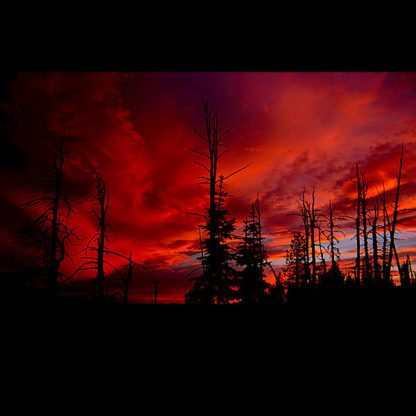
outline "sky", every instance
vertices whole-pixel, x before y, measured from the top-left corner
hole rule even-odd
[[[278,271],[284,263],[284,255],[293,231],[301,227],[296,204],[304,188],[308,195],[315,187],[317,207],[325,214],[331,199],[340,217],[353,216],[355,208],[355,185],[353,181],[356,162],[368,176],[370,197],[385,184],[389,205],[393,204],[402,142],[405,149],[400,204],[402,210],[398,247],[401,259],[408,254],[416,260],[416,219],[411,209],[416,207],[416,73],[220,73],[15,73],[2,84],[1,109],[13,121],[1,139],[0,174],[0,214],[0,270],[14,269],[30,259],[30,252],[23,254],[17,242],[18,230],[35,215],[35,211],[8,209],[10,205],[23,203],[34,196],[26,191],[36,187],[37,180],[47,168],[52,154],[51,137],[66,132],[69,155],[66,162],[65,190],[76,202],[76,214],[68,219],[70,225],[76,226],[80,240],[68,249],[72,257],[63,263],[62,270],[69,275],[82,261],[79,252],[95,232],[96,222],[89,199],[94,190],[93,167],[102,174],[111,196],[109,220],[116,234],[111,236],[110,248],[127,256],[131,250],[134,259],[148,267],[159,280],[159,302],[183,302],[184,294],[192,285],[183,278],[197,263],[199,217],[187,214],[204,212],[208,199],[207,187],[198,183],[203,169],[193,161],[201,161],[190,149],[204,150],[204,143],[193,130],[203,131],[203,98],[208,99],[218,113],[220,131],[236,125],[224,139],[230,150],[221,160],[220,171],[226,175],[251,162],[248,168],[227,180],[226,189],[230,194],[226,207],[236,219],[239,233],[252,201],[259,195],[267,253]],[[351,221],[343,220],[339,236],[343,267],[347,268],[353,264],[355,243]],[[144,272],[136,272],[131,293],[132,301],[149,301],[153,283]],[[74,286],[87,287],[94,275],[85,272],[76,276]]]

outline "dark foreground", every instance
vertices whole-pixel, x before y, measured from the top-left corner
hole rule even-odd
[[[75,338],[79,336],[92,341],[105,336],[111,343],[119,336],[145,345],[161,340],[171,344],[202,340],[209,342],[237,342],[244,339],[248,342],[262,341],[271,339],[283,345],[291,339],[301,341],[302,337],[319,340],[329,340],[342,339],[346,342],[369,340],[373,337],[390,335],[400,339],[412,334],[416,321],[416,290],[403,290],[396,288],[392,290],[345,292],[329,296],[299,293],[285,305],[245,306],[237,304],[218,306],[197,306],[178,304],[135,304],[103,303],[91,300],[60,296],[52,298],[41,292],[21,294],[13,299],[3,300],[1,308],[1,322],[4,329],[13,331],[41,333],[45,336],[58,337],[70,334]]]
[[[83,395],[94,403],[92,410],[111,407],[115,399],[117,412],[128,403],[141,407],[154,407],[149,413],[165,411],[170,413],[178,406],[179,412],[200,415],[204,410],[210,414],[222,413],[224,404],[219,407],[219,399],[228,401],[228,411],[233,413],[239,408],[262,414],[271,404],[276,409],[295,411],[328,411],[332,414],[360,409],[374,412],[381,409],[397,412],[405,402],[413,397],[414,375],[416,299],[414,292],[398,290],[382,294],[358,294],[330,299],[315,297],[300,298],[286,306],[250,307],[232,305],[221,307],[202,307],[183,305],[140,305],[102,304],[71,298],[49,299],[43,296],[29,296],[2,303],[1,313],[3,377],[15,387],[20,401],[22,388],[32,400],[41,400],[44,405],[51,405],[49,397],[58,397],[62,406],[69,407]]]

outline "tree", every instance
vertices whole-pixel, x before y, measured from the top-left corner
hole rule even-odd
[[[228,212],[224,207],[224,198],[229,195],[223,190],[223,178],[221,175],[218,191],[215,200],[215,209],[210,211],[209,220],[201,227],[208,233],[208,237],[202,241],[202,255],[198,258],[201,262],[201,267],[203,271],[202,275],[191,279],[195,282],[191,290],[186,293],[185,298],[185,303],[198,304],[225,304],[236,298],[235,287],[235,272],[230,263],[232,257],[228,241],[234,237],[235,225],[235,218],[227,219]]]
[[[388,258],[387,269],[387,275],[390,280],[393,251],[395,250],[395,234],[398,215],[398,211],[399,197],[401,177],[402,171],[403,161],[404,147],[402,143],[401,150],[401,154],[399,166],[399,170],[397,180],[397,184],[395,202],[394,207],[393,218],[391,222],[390,233],[390,246]],[[401,269],[399,265],[398,266],[399,273],[401,273]],[[396,259],[399,264],[398,257],[396,253]]]
[[[401,271],[400,275],[401,281],[401,286],[405,288],[408,288],[414,284],[415,279],[410,259],[409,254],[407,254],[406,260],[401,267]]]
[[[115,284],[121,290],[121,294],[117,293],[114,295],[121,298],[124,304],[127,304],[129,295],[130,286],[133,276],[133,271],[135,266],[137,266],[143,270],[147,271],[149,276],[154,282],[154,303],[157,304],[157,293],[159,282],[153,275],[151,271],[141,264],[135,262],[132,258],[132,254],[131,251],[128,258],[125,256],[116,252],[105,249],[104,252],[107,254],[119,257],[129,262],[125,265],[124,265],[123,269],[116,274],[117,276]]]
[[[330,214],[326,217],[328,222],[328,228],[327,233],[323,233],[326,237],[328,242],[327,252],[329,253],[331,261],[331,266],[328,272],[324,272],[323,278],[323,282],[332,289],[336,289],[343,285],[344,277],[339,267],[338,263],[340,259],[340,252],[338,247],[339,241],[337,237],[337,233],[345,234],[341,231],[339,226],[336,222],[337,220],[341,220],[344,218],[335,216],[336,208],[330,199],[328,207],[329,213]]]
[[[237,248],[236,261],[238,265],[244,267],[238,274],[238,294],[243,304],[251,304],[264,302],[267,295],[267,291],[271,286],[264,280],[266,276],[264,272],[264,267],[270,264],[267,261],[267,254],[264,248],[262,234],[261,217],[258,197],[254,203],[252,203],[248,218],[244,222],[244,236],[241,243]]]
[[[233,281],[232,276],[234,272],[229,263],[231,256],[227,241],[232,238],[235,227],[235,218],[227,219],[228,212],[224,207],[224,200],[228,194],[223,191],[224,181],[249,166],[247,165],[226,176],[218,175],[218,163],[221,157],[229,151],[226,147],[222,142],[223,137],[231,131],[233,127],[220,133],[218,126],[218,116],[207,101],[203,101],[205,128],[205,136],[195,130],[198,136],[203,140],[207,147],[206,152],[190,149],[195,153],[207,159],[208,166],[198,161],[193,162],[207,171],[207,176],[200,176],[201,183],[209,185],[209,207],[206,214],[196,213],[190,214],[202,216],[206,222],[200,227],[207,232],[207,237],[202,243],[201,266],[191,272],[202,269],[202,275],[192,279],[195,285],[185,296],[185,302],[190,303],[202,303],[206,304],[219,303],[227,303],[235,296],[232,287]]]
[[[78,238],[75,233],[76,227],[70,229],[65,222],[73,211],[72,204],[75,202],[65,195],[63,191],[63,185],[66,173],[64,169],[65,157],[71,153],[65,150],[65,131],[63,135],[60,139],[52,139],[55,151],[53,156],[51,169],[46,173],[41,176],[39,186],[31,191],[31,193],[40,193],[41,196],[18,206],[21,208],[39,207],[42,211],[31,224],[24,228],[23,233],[25,242],[31,244],[35,243],[40,246],[43,252],[42,257],[45,270],[47,286],[50,294],[54,295],[57,289],[58,281],[62,276],[59,269],[62,262],[68,254],[66,248],[66,243],[71,242],[71,238]]]
[[[357,162],[356,166],[357,196],[357,215],[355,220],[356,224],[356,262],[355,273],[356,283],[359,287],[361,283],[361,254],[360,229],[361,207],[361,202],[362,198],[361,197],[362,193],[361,188],[361,180],[359,170],[359,166]]]
[[[367,205],[368,181],[364,173],[361,173],[361,208],[363,229],[364,255],[364,274],[363,279],[367,284],[371,283],[372,277],[372,273],[370,263],[369,251],[368,236],[367,226],[368,224],[368,212]]]
[[[384,182],[383,183],[383,193],[378,192],[379,198],[382,202],[383,218],[383,234],[382,257],[382,271],[383,281],[390,284],[390,279],[389,272],[387,267],[388,261],[387,262],[388,250],[388,240],[387,233],[390,229],[390,221],[387,209],[386,198],[386,194]]]
[[[305,199],[305,193],[306,191],[304,187],[301,200],[297,202],[299,213],[290,215],[296,215],[301,216],[303,224],[304,229],[305,247],[306,262],[305,263],[305,282],[308,283],[310,282],[310,259],[309,257],[310,225],[308,209],[307,201]]]
[[[316,250],[317,244],[319,247],[319,239],[320,235],[318,235],[318,245],[316,239],[316,231],[319,230],[319,221],[320,217],[319,210],[315,208],[315,188],[312,188],[311,201],[307,201],[305,198],[305,189],[303,192],[301,200],[297,202],[299,210],[299,214],[292,214],[301,216],[303,222],[305,239],[307,271],[307,280],[312,286],[316,286],[317,277]],[[309,263],[310,265],[309,256],[309,244],[311,249],[311,254],[312,276],[310,274]]]
[[[95,289],[95,295],[102,301],[108,293],[109,284],[108,279],[108,275],[105,270],[104,264],[108,265],[120,275],[120,271],[114,265],[104,258],[106,254],[110,254],[106,246],[106,241],[108,241],[108,231],[114,232],[108,222],[106,217],[109,209],[110,201],[110,197],[103,177],[94,169],[96,185],[96,191],[92,199],[93,204],[98,208],[98,212],[94,207],[92,211],[97,220],[97,228],[95,233],[88,242],[84,250],[85,256],[83,257],[86,261],[74,272],[72,276],[83,270],[96,270]],[[93,256],[88,253],[93,250],[96,254]]]
[[[373,209],[374,211],[372,227],[373,252],[373,262],[374,280],[379,283],[381,278],[379,262],[378,257],[378,252],[377,229],[377,223],[379,215],[379,206],[378,199],[377,199],[374,205]]]
[[[286,264],[284,271],[287,277],[290,286],[296,288],[308,286],[308,273],[307,254],[306,239],[303,233],[299,232],[292,232],[292,239],[290,244],[290,248],[286,250],[285,260]]]

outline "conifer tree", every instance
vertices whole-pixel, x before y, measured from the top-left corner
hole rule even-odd
[[[238,247],[238,251],[236,257],[237,264],[245,268],[238,273],[238,293],[243,304],[251,304],[263,302],[267,296],[267,291],[271,286],[264,280],[266,276],[264,272],[265,265],[268,265],[267,259],[267,255],[262,242],[263,239],[261,231],[261,220],[259,202],[257,197],[256,202],[251,205],[251,209],[248,217],[244,222],[244,236],[241,243]]]
[[[303,233],[299,232],[293,232],[293,237],[290,244],[290,248],[286,250],[286,267],[283,269],[286,275],[290,286],[295,288],[302,287],[306,287],[308,283],[308,271],[307,254],[306,239]]]
[[[223,189],[224,181],[249,166],[251,163],[225,176],[218,174],[218,163],[221,157],[230,150],[222,142],[222,138],[231,131],[233,127],[220,133],[218,125],[218,113],[212,109],[208,102],[203,102],[204,109],[205,135],[201,134],[196,130],[197,135],[206,143],[206,152],[192,149],[194,153],[207,159],[206,164],[194,160],[197,165],[204,169],[206,176],[200,176],[201,183],[209,186],[209,208],[206,208],[206,213],[191,213],[189,214],[202,216],[206,222],[199,227],[206,231],[207,238],[201,242],[201,266],[191,272],[202,269],[202,275],[192,279],[195,285],[185,296],[185,303],[204,304],[222,304],[227,303],[234,298],[235,294],[232,285],[234,272],[230,264],[231,255],[228,240],[232,238],[235,227],[235,218],[227,219],[228,212],[224,207],[224,200],[228,195]],[[221,147],[226,148],[221,151]]]
[[[202,253],[199,258],[203,272],[200,276],[190,279],[194,281],[194,286],[185,296],[185,302],[193,304],[227,304],[236,297],[235,285],[235,272],[230,263],[232,257],[228,241],[234,237],[235,225],[235,218],[228,218],[229,212],[225,209],[224,204],[225,199],[229,194],[224,191],[223,186],[223,177],[221,175],[218,190],[215,196],[215,201],[214,210],[208,209],[209,213],[207,224],[201,226],[208,234],[207,238],[201,242]]]

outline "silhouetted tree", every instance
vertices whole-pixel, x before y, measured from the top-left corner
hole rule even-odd
[[[298,202],[299,214],[294,214],[301,216],[304,225],[306,250],[307,268],[307,277],[309,282],[309,275],[310,277],[311,286],[316,286],[317,276],[316,253],[316,247],[320,244],[317,244],[317,239],[319,242],[319,235],[317,238],[316,232],[319,228],[319,218],[320,216],[315,206],[315,189],[313,188],[311,197],[311,201],[305,200],[305,189],[302,195],[302,199]],[[310,240],[311,255],[312,275],[310,276],[309,266],[309,242]]]
[[[285,260],[286,264],[284,271],[287,277],[290,287],[306,287],[308,283],[308,272],[306,240],[304,235],[300,232],[292,232],[293,237],[290,244],[290,248],[286,250]]]
[[[331,260],[331,267],[334,268],[336,264],[339,259],[339,248],[335,245],[339,242],[335,234],[336,228],[334,213],[335,211],[335,207],[332,203],[332,201],[329,201],[329,248]]]
[[[381,278],[380,271],[380,267],[378,257],[378,251],[377,228],[377,223],[379,215],[379,207],[378,200],[376,200],[373,210],[374,210],[373,221],[372,226],[372,230],[373,252],[373,265],[374,277],[375,281],[379,283]]]
[[[203,253],[200,258],[201,266],[197,270],[203,269],[202,275],[193,279],[194,285],[184,298],[187,303],[202,303],[206,304],[219,303],[228,303],[235,295],[232,288],[234,271],[229,263],[231,256],[227,241],[232,238],[235,227],[235,218],[227,219],[228,212],[224,207],[224,199],[228,194],[223,191],[224,181],[249,166],[247,165],[226,176],[218,175],[218,161],[229,149],[220,150],[225,146],[221,141],[224,136],[231,131],[233,127],[221,133],[219,133],[217,112],[213,111],[208,102],[204,101],[205,136],[195,130],[198,136],[203,140],[207,147],[206,152],[190,149],[195,153],[207,159],[208,165],[197,161],[193,161],[207,172],[207,176],[201,176],[202,183],[209,185],[209,207],[206,214],[195,214],[203,217],[207,222],[201,227],[206,231],[208,237],[204,240],[202,245]]]
[[[382,274],[384,282],[390,282],[390,278],[389,273],[387,268],[388,260],[387,262],[388,250],[388,244],[389,246],[387,234],[390,228],[390,223],[389,216],[387,211],[385,185],[383,181],[383,191],[382,195],[379,191],[379,198],[382,202],[383,218],[383,236],[382,259]]]
[[[400,279],[401,281],[401,286],[405,288],[409,288],[413,285],[415,280],[410,259],[409,254],[407,254],[406,260],[402,266],[401,267]]]
[[[356,267],[355,271],[356,283],[359,287],[361,283],[361,252],[360,229],[361,209],[362,191],[361,184],[361,180],[360,176],[358,162],[356,165],[356,172],[357,194],[357,206],[356,227]]]
[[[132,261],[132,256],[131,252],[130,252],[128,264],[124,267],[126,267],[126,271],[121,276],[123,295],[123,303],[127,304],[128,302],[128,297],[130,285],[132,278],[133,267],[134,265]]]
[[[43,253],[42,257],[46,273],[46,278],[48,289],[51,294],[55,294],[57,289],[58,279],[63,276],[59,271],[59,267],[64,259],[68,254],[66,250],[66,243],[71,241],[72,237],[78,238],[75,233],[76,226],[71,229],[65,223],[65,221],[73,211],[72,204],[75,202],[65,195],[63,191],[63,184],[66,173],[64,169],[65,157],[71,153],[64,150],[65,140],[65,132],[60,139],[52,139],[55,150],[50,171],[42,175],[40,180],[39,186],[31,191],[31,193],[39,193],[41,196],[18,206],[22,208],[36,207],[42,210],[32,223],[22,230],[25,242],[31,244],[35,243],[42,248]]]
[[[368,232],[367,228],[368,222],[368,209],[367,205],[368,181],[364,173],[361,172],[361,209],[363,229],[364,254],[364,258],[363,279],[367,284],[371,284],[372,276],[370,264],[369,250],[368,239]]]
[[[322,272],[324,274],[326,274],[327,270],[326,259],[325,261],[324,252],[324,248],[322,240],[322,237],[324,234],[320,226],[318,226],[318,246],[320,255]]]
[[[306,284],[310,283],[310,258],[309,258],[310,224],[307,203],[305,199],[305,193],[306,191],[304,187],[301,199],[297,201],[298,208],[299,210],[299,214],[291,214],[294,215],[299,215],[301,218],[303,223],[305,243],[305,274],[304,279]]]
[[[238,272],[238,295],[241,299],[242,303],[247,304],[251,304],[264,302],[267,295],[267,290],[271,287],[265,280],[265,276],[264,268],[268,265],[267,256],[263,243],[260,207],[258,197],[251,207],[248,218],[244,222],[244,236],[241,243],[237,248],[236,261],[238,265],[244,267],[243,271]]]
[[[390,246],[387,267],[387,274],[390,279],[393,252],[395,249],[395,234],[398,215],[398,211],[399,197],[401,177],[402,172],[403,160],[404,148],[403,143],[401,149],[401,154],[399,166],[399,171],[397,179],[397,184],[395,201],[393,214],[393,218],[391,222],[390,233]],[[397,259],[399,274],[401,271],[398,259],[397,252],[396,253],[396,261]]]
[[[270,266],[275,278],[275,282],[270,287],[269,292],[270,294],[268,300],[269,298],[269,303],[274,306],[278,306],[283,304],[285,301],[285,293],[282,280],[282,274],[280,271],[276,276],[276,274],[271,266],[270,262],[269,264]]]
[[[94,294],[101,300],[108,294],[108,275],[105,271],[104,264],[107,264],[119,274],[121,272],[111,263],[103,257],[109,251],[105,245],[108,240],[108,234],[111,230],[114,233],[106,217],[109,209],[110,197],[103,177],[94,169],[96,185],[96,191],[92,199],[93,204],[98,208],[98,212],[94,207],[92,211],[97,220],[97,228],[95,233],[88,242],[84,250],[85,256],[82,258],[86,260],[73,274],[73,276],[79,272],[85,270],[96,270],[96,277],[95,284],[96,290]],[[94,256],[88,255],[91,250],[96,253]]]
[[[340,228],[336,221],[344,219],[341,217],[335,217],[335,210],[337,210],[330,199],[328,206],[329,215],[326,217],[328,222],[327,224],[328,228],[327,230],[327,234],[325,233],[328,243],[327,251],[328,251],[330,256],[331,262],[331,266],[328,273],[324,272],[324,282],[329,283],[332,288],[338,287],[342,285],[344,277],[339,267],[338,263],[340,259],[340,252],[338,247],[339,241],[336,234],[340,233],[345,234],[338,228]]]
[[[185,303],[200,304],[225,304],[236,298],[236,291],[232,288],[236,285],[235,278],[235,272],[230,263],[232,257],[228,241],[234,237],[235,225],[235,218],[227,219],[228,212],[224,207],[224,200],[228,195],[223,189],[223,177],[221,176],[217,194],[215,200],[215,209],[209,213],[207,224],[201,227],[208,233],[208,237],[202,243],[203,255],[199,258],[203,272],[200,276],[190,279],[194,281],[192,289],[185,294]]]
[[[153,297],[155,305],[157,302],[157,293],[159,281],[153,276],[152,272],[142,265],[132,260],[132,255],[131,251],[128,258],[125,256],[116,252],[105,249],[103,253],[110,255],[117,256],[129,262],[122,268],[125,270],[121,270],[116,273],[116,278],[113,284],[121,290],[121,295],[117,292],[115,296],[121,297],[122,301],[126,304],[128,303],[128,299],[131,281],[132,281],[134,267],[137,266],[148,273],[149,277],[153,280],[155,289]]]

